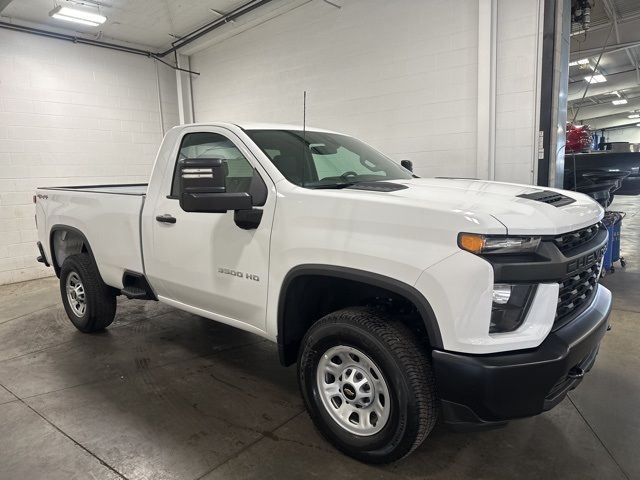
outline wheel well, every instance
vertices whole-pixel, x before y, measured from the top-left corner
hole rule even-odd
[[[286,366],[296,362],[301,341],[307,331],[317,320],[330,313],[343,308],[357,306],[370,306],[383,309],[400,319],[412,329],[426,345],[433,347],[440,346],[441,339],[433,311],[424,297],[412,287],[386,277],[332,266],[330,271],[318,271],[316,267],[303,271],[291,272],[283,283],[278,310],[278,346],[281,363]]]
[[[65,259],[71,255],[82,253],[88,253],[92,255],[91,247],[83,233],[73,227],[67,226],[54,226],[51,231],[50,246],[51,246],[52,264],[57,275],[59,277],[60,269]]]

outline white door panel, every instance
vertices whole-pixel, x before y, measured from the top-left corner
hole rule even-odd
[[[152,207],[152,218],[163,215],[170,215],[176,218],[176,223],[153,222],[150,248],[145,254],[146,271],[151,283],[159,285],[157,295],[218,315],[246,323],[260,330],[265,330],[270,236],[276,197],[269,179],[248,151],[230,131],[212,127],[201,127],[185,133],[208,132],[221,134],[231,140],[253,167],[257,168],[268,187],[269,193],[265,206],[259,207],[264,212],[259,228],[251,230],[243,230],[236,225],[233,211],[217,213],[183,212],[178,199],[169,196],[174,170],[173,166],[166,169],[164,181],[165,190]],[[198,149],[206,152],[211,149]]]

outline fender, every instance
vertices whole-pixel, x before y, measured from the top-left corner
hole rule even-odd
[[[321,276],[338,278],[355,281],[388,290],[407,299],[415,305],[424,323],[429,338],[430,346],[435,349],[442,349],[443,345],[440,331],[434,311],[428,301],[417,289],[410,285],[393,278],[370,272],[346,267],[318,264],[304,264],[292,268],[286,275],[281,286],[278,303],[277,324],[278,329],[277,340],[280,359],[284,366],[293,363],[285,352],[286,346],[284,339],[285,323],[285,307],[288,290],[293,280],[301,276]]]
[[[58,264],[53,243],[54,233],[59,230],[65,230],[70,231],[79,236],[82,240],[85,247],[92,258],[95,258],[92,251],[90,244],[87,239],[83,232],[76,228],[68,225],[60,224],[56,224],[51,227],[49,234],[49,245],[51,254],[52,264],[56,275],[59,279],[60,273],[60,267]]]

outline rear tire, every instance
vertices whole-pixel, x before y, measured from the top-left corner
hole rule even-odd
[[[433,429],[438,415],[438,403],[435,390],[435,382],[430,361],[425,348],[407,326],[384,313],[371,308],[349,308],[329,314],[312,326],[303,339],[298,360],[298,373],[299,385],[308,411],[319,432],[337,448],[349,456],[368,463],[388,463],[401,459],[418,447]]]
[[[110,325],[114,321],[116,310],[116,295],[114,290],[103,282],[93,259],[88,253],[82,253],[69,256],[64,261],[60,271],[60,291],[65,310],[69,318],[76,328],[82,332],[89,333],[102,330]]]

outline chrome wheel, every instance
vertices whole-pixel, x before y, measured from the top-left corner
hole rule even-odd
[[[378,433],[387,423],[391,408],[391,400],[386,382],[380,370],[370,358],[360,351],[352,347],[339,345],[331,348],[322,355],[318,364],[316,378],[319,395],[325,408],[335,422],[350,433],[361,436],[368,436]]]
[[[86,296],[84,287],[78,274],[74,271],[68,275],[66,282],[66,289],[68,302],[73,312],[76,316],[81,317],[85,314],[87,305],[86,304]]]

